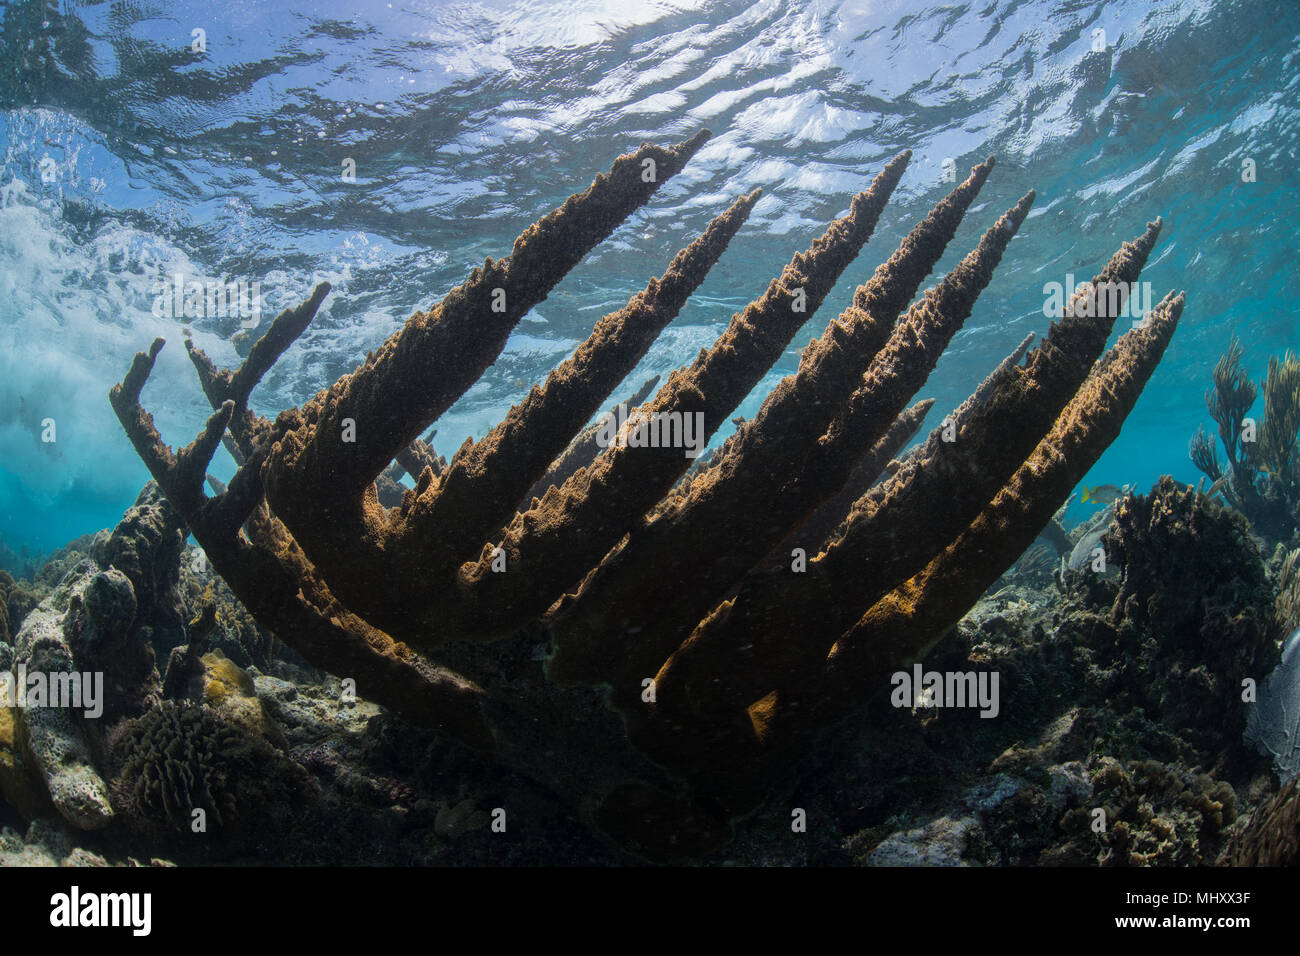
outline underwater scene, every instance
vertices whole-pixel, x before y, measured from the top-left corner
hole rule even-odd
[[[1300,243],[1300,5],[1262,0],[923,2],[919,0],[409,0],[307,3],[18,0],[0,8],[0,866],[317,866],[1250,867],[1300,864]]]

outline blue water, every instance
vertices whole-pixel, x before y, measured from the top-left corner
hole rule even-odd
[[[264,319],[297,302],[322,278],[335,286],[314,324],[254,394],[254,407],[268,416],[305,399],[352,367],[418,308],[431,305],[486,256],[506,254],[515,235],[644,139],[672,143],[707,125],[715,134],[705,149],[521,323],[501,358],[438,424],[441,453],[485,432],[537,381],[738,194],[761,185],[766,196],[704,285],[626,385],[686,363],[903,147],[915,156],[872,241],[820,312],[739,412],[747,416],[916,219],[947,191],[942,164],[951,158],[961,174],[989,153],[999,164],[939,268],[951,267],[1001,211],[1032,186],[1040,198],[978,307],[921,393],[938,401],[926,428],[935,425],[1028,332],[1046,331],[1044,284],[1090,278],[1116,247],[1161,214],[1166,228],[1144,275],[1157,299],[1171,288],[1187,290],[1187,310],[1171,347],[1122,434],[1085,482],[1148,486],[1162,472],[1195,483],[1186,442],[1207,417],[1203,396],[1213,364],[1234,332],[1244,341],[1246,367],[1260,379],[1269,356],[1297,344],[1300,87],[1300,6],[1293,2],[994,2],[943,6],[920,2],[378,2],[6,4],[0,10],[0,538],[11,551],[41,552],[115,522],[148,477],[110,411],[106,392],[155,335],[169,340],[143,397],[169,443],[189,442],[209,413],[182,346],[185,322],[153,314],[156,275],[261,283]],[[221,365],[234,366],[250,340],[228,319],[193,319],[193,338]]]

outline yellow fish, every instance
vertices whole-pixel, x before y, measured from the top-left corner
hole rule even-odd
[[[1093,503],[1101,505],[1106,505],[1115,501],[1124,494],[1124,490],[1116,486],[1107,484],[1091,487],[1083,486],[1083,495],[1080,503]]]

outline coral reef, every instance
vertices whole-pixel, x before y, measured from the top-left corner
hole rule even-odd
[[[39,568],[29,567],[23,579],[15,579],[9,572],[0,570],[0,642],[11,642],[28,615],[59,583],[70,569],[86,558],[97,555],[97,549],[107,538],[107,532],[101,532],[96,536],[84,536],[57,550]]]
[[[1075,839],[1054,848],[1039,861],[1046,864],[1077,865],[1095,862],[1104,866],[1193,865],[1216,858],[1225,829],[1235,820],[1235,794],[1230,784],[1180,766],[1151,761],[1134,761],[1124,765],[1110,758],[1102,758],[1088,773],[1091,795],[1088,807],[1077,807],[1064,814],[1061,827]],[[1109,824],[1099,835],[1092,829],[1096,809],[1102,809]]]
[[[1150,866],[1193,865],[1214,860],[1236,811],[1233,787],[1177,764],[1143,761],[1120,762],[1110,757],[1096,757],[1085,763],[1074,761],[1053,765],[1036,781],[1003,772],[971,789],[950,812],[913,828],[894,832],[860,858],[865,865],[912,866],[1027,865],[1050,866]]]
[[[151,645],[160,657],[170,648],[185,638],[185,624],[178,587],[180,559],[186,536],[184,525],[153,482],[148,482],[95,556],[100,566],[117,568],[130,580],[141,616],[135,623],[142,631],[142,639]]]
[[[57,813],[27,744],[24,726],[17,708],[0,705],[0,798],[16,809],[26,820]],[[0,644],[0,668],[9,669],[12,665],[12,651]]]
[[[1056,588],[1035,590],[1017,582],[984,597],[924,659],[925,668],[951,672],[985,667],[1001,673],[1003,719],[984,722],[963,711],[902,710],[872,705],[864,732],[850,741],[833,775],[836,799],[806,793],[797,800],[857,808],[841,824],[850,835],[842,848],[856,862],[1028,865],[1205,865],[1224,860],[1230,840],[1239,840],[1250,809],[1267,802],[1276,787],[1266,759],[1241,746],[1240,726],[1253,705],[1242,701],[1240,675],[1266,674],[1276,657],[1268,623],[1264,567],[1235,512],[1165,478],[1149,494],[1125,499],[1105,536],[1110,568],[1063,572]],[[1188,583],[1188,575],[1223,583],[1206,591]],[[1286,840],[1274,822],[1269,840]]]
[[[864,246],[911,156],[904,152],[690,365],[674,373],[599,453],[567,475],[551,468],[694,291],[758,199],[758,191],[739,198],[622,309],[604,317],[582,345],[480,442],[467,441],[443,468],[418,438],[493,362],[518,319],[700,148],[706,133],[668,150],[645,144],[521,235],[507,259],[489,260],[431,310],[418,312],[353,373],[271,422],[248,409],[251,389],[310,322],[329,287],[277,318],[237,371],[218,370],[193,344],[186,344],[214,413],[196,440],[173,454],[139,400],[163,340],[139,355],[109,398],[134,447],[217,571],[258,622],[316,666],[354,682],[358,693],[545,783],[624,849],[657,860],[702,854],[718,846],[822,734],[886,685],[889,672],[932,647],[1038,535],[1115,436],[1169,342],[1184,304],[1172,294],[1103,356],[1120,303],[1098,289],[1135,283],[1157,237],[1159,221],[1118,251],[1022,364],[1010,358],[907,460],[888,466],[921,415],[912,399],[971,310],[1034,201],[1032,192],[1006,211],[944,279],[909,307],[994,166],[988,159],[920,221],[774,391],[707,466],[687,476],[694,457],[785,350]],[[224,440],[240,465],[226,489],[205,494],[205,467]],[[394,508],[382,506],[379,481],[395,458],[416,480]],[[815,534],[798,537],[804,522],[819,515]],[[652,425],[671,439],[640,441]],[[543,669],[533,648],[551,648]]]
[[[219,650],[242,667],[257,666],[266,670],[284,649],[272,634],[260,625],[238,601],[223,580],[207,567],[206,557],[200,549],[188,549],[182,557],[180,580],[181,604],[194,612],[212,615],[211,628],[205,636],[207,650]],[[188,627],[192,640],[195,621],[191,621]]]
[[[1082,611],[1071,620],[1082,645],[1094,648],[1093,677],[1106,692],[1144,710],[1152,719],[1181,734],[1198,748],[1207,765],[1223,762],[1236,748],[1247,719],[1241,696],[1244,678],[1260,679],[1276,664],[1275,633],[1268,610],[1274,597],[1260,556],[1242,516],[1194,489],[1185,489],[1164,475],[1146,496],[1133,495],[1117,501],[1114,519],[1102,539],[1107,559],[1121,569],[1115,582],[1087,570],[1071,581],[1073,594],[1096,612]]]
[[[74,845],[67,835],[45,821],[37,820],[32,823],[25,834],[21,834],[7,827],[0,829],[0,867],[28,866],[52,867],[56,866],[101,867],[110,865],[108,861],[100,855]],[[130,865],[139,865],[133,861]]]

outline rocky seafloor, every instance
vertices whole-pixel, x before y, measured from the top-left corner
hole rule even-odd
[[[1264,542],[1234,510],[1165,478],[1149,494],[1120,500],[1101,540],[1105,561],[1070,571],[1043,547],[1032,549],[923,660],[925,671],[998,673],[998,716],[982,718],[978,709],[895,705],[887,691],[876,695],[857,718],[837,728],[760,811],[737,825],[735,840],[701,865],[1205,865],[1242,861],[1238,844],[1253,812],[1280,789],[1272,758],[1242,740],[1250,707],[1242,688],[1263,683],[1279,662],[1282,638],[1293,626],[1284,557],[1299,541]],[[609,865],[636,862],[592,834],[574,809],[538,784],[350,695],[338,679],[310,668],[257,627],[193,549],[155,520],[163,506],[146,490],[118,528],[77,540],[19,579],[0,573],[0,665],[39,654],[31,635],[52,626],[76,660],[109,660],[110,707],[77,751],[28,715],[0,707],[0,865],[322,864],[327,865]],[[133,625],[111,626],[121,576],[130,580],[136,601]],[[206,807],[205,832],[195,833],[188,810]],[[508,811],[505,833],[491,826],[496,807]],[[92,791],[83,806],[64,793],[79,786]],[[93,785],[65,771],[75,764],[97,780]],[[803,809],[807,827],[791,827],[794,810]]]

